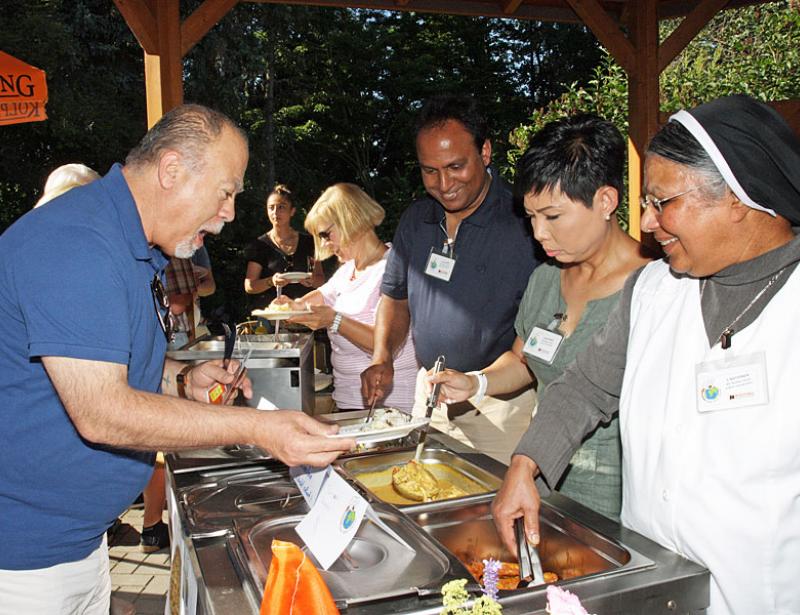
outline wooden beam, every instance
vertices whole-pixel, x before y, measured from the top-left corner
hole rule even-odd
[[[515,13],[520,6],[524,0],[505,0],[502,4],[502,10],[504,14],[511,15]]]
[[[790,99],[792,100],[775,101],[767,103],[778,111],[792,128],[798,137],[800,139],[800,99]]]
[[[800,139],[800,99],[788,99],[779,101],[766,101],[765,103],[773,108],[780,113]],[[678,110],[672,110],[663,112],[659,114],[661,125],[665,124],[671,115]]]
[[[157,38],[155,17],[147,4],[142,0],[114,0],[114,3],[120,12],[129,28],[136,38],[140,45],[146,53],[157,53]]]
[[[607,13],[597,0],[566,0],[575,12],[592,31],[600,42],[611,54],[624,70],[630,74],[635,64],[635,51],[634,47],[621,30],[618,25]]]
[[[634,237],[655,248],[656,244],[650,236],[642,237],[640,232],[641,212],[637,202],[641,192],[644,156],[648,142],[659,128],[659,88],[658,47],[659,39],[657,6],[658,0],[639,0],[631,6],[631,35],[636,52],[634,69],[628,73],[629,153],[628,170],[629,233]]]
[[[686,17],[681,23],[659,47],[658,60],[659,72],[663,71],[688,44],[709,22],[712,18],[728,4],[729,0],[702,0]]]
[[[184,56],[237,4],[239,0],[206,0],[190,15],[186,18],[181,26],[181,55]]]

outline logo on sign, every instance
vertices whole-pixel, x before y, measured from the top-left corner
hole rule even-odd
[[[703,400],[708,402],[715,401],[720,394],[720,390],[714,385],[712,384],[708,386],[701,389],[701,396]]]
[[[348,531],[355,521],[356,519],[355,504],[350,504],[345,510],[341,520],[341,528],[344,532]]]

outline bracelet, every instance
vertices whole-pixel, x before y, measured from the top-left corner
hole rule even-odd
[[[343,318],[341,313],[337,312],[334,317],[332,325],[329,328],[329,332],[334,334],[338,333],[339,328],[341,324],[342,318]]]
[[[193,369],[194,365],[186,365],[176,376],[177,387],[177,391],[178,397],[185,399],[190,399],[186,393],[186,386],[188,383],[188,376],[189,372]]]
[[[473,371],[465,373],[468,375],[473,375],[477,377],[478,381],[478,390],[469,400],[473,405],[477,406],[485,397],[488,385],[488,380],[486,375],[481,371]]]

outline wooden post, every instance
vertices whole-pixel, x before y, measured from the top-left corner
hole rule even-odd
[[[630,25],[631,38],[636,51],[632,68],[628,74],[629,151],[628,170],[629,231],[634,238],[642,240],[640,229],[641,212],[637,202],[641,193],[644,154],[647,144],[659,127],[659,71],[658,59],[659,39],[657,11],[657,0],[639,0],[630,7]]]
[[[181,25],[179,0],[114,0],[115,4],[144,51],[145,77],[148,128],[155,124],[165,112],[183,103],[182,57],[237,3],[237,0],[205,0]]]

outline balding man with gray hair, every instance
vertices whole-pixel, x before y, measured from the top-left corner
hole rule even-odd
[[[224,370],[219,360],[189,367],[164,357],[171,330],[162,277],[169,256],[189,258],[209,234],[216,234],[235,217],[234,199],[242,189],[248,154],[246,135],[227,117],[204,107],[186,104],[167,113],[130,154],[125,166],[115,165],[105,177],[60,196],[58,206],[38,208],[22,217],[0,237],[0,389],[5,397],[0,405],[0,524],[4,532],[0,564],[0,614],[109,613],[110,584],[105,530],[145,486],[152,472],[153,451],[245,443],[256,444],[287,464],[327,465],[355,442],[324,437],[335,430],[297,411],[263,412],[248,408],[213,406],[203,401],[210,386],[233,383],[236,361]],[[253,393],[248,380],[241,386],[246,397]]]

